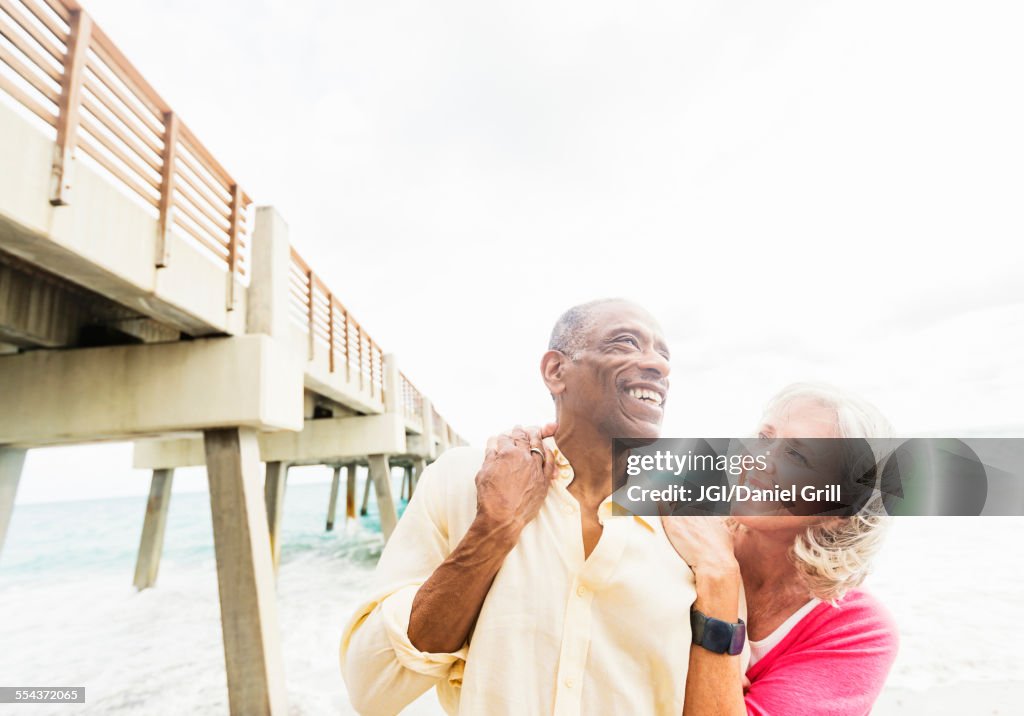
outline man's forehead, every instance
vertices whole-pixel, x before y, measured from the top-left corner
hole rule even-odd
[[[635,304],[626,301],[608,302],[595,308],[593,314],[593,327],[594,335],[599,335],[608,331],[613,331],[619,328],[627,328],[636,329],[651,333],[656,337],[663,338],[663,332],[658,322],[650,312]]]

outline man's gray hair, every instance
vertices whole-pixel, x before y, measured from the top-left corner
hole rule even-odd
[[[578,359],[581,352],[586,346],[588,334],[595,324],[595,309],[601,306],[612,303],[624,303],[625,299],[617,298],[604,298],[591,301],[571,307],[560,316],[553,329],[550,337],[548,349],[560,351],[574,361]]]

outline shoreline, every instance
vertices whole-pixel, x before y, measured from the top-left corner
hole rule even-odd
[[[872,711],[872,716],[892,716],[925,713],[932,715],[942,714],[957,715],[969,714],[980,716],[1019,714],[1024,704],[1024,681],[994,681],[990,682],[961,682],[946,684],[923,690],[893,687],[884,689]]]

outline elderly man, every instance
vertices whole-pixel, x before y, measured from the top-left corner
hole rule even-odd
[[[541,363],[542,377],[555,402],[557,423],[538,431],[517,429],[491,442],[486,452],[466,447],[449,450],[424,471],[416,492],[380,559],[373,598],[360,606],[346,628],[341,645],[342,670],[353,703],[362,714],[395,714],[432,686],[449,714],[678,714],[682,711],[691,640],[690,609],[695,599],[695,576],[669,543],[658,517],[611,516],[613,438],[656,438],[659,433],[668,386],[669,352],[657,322],[644,309],[623,300],[607,299],[573,307],[558,320]]]

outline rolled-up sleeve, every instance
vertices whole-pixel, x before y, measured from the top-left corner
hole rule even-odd
[[[341,670],[353,705],[360,714],[395,714],[433,686],[438,686],[438,698],[447,709],[453,702],[453,691],[460,687],[467,645],[452,653],[431,653],[418,650],[408,638],[408,627],[414,599],[419,588],[450,553],[448,534],[446,483],[443,458],[424,470],[411,500],[383,552],[375,574],[373,596],[358,607],[344,629],[340,651]]]

